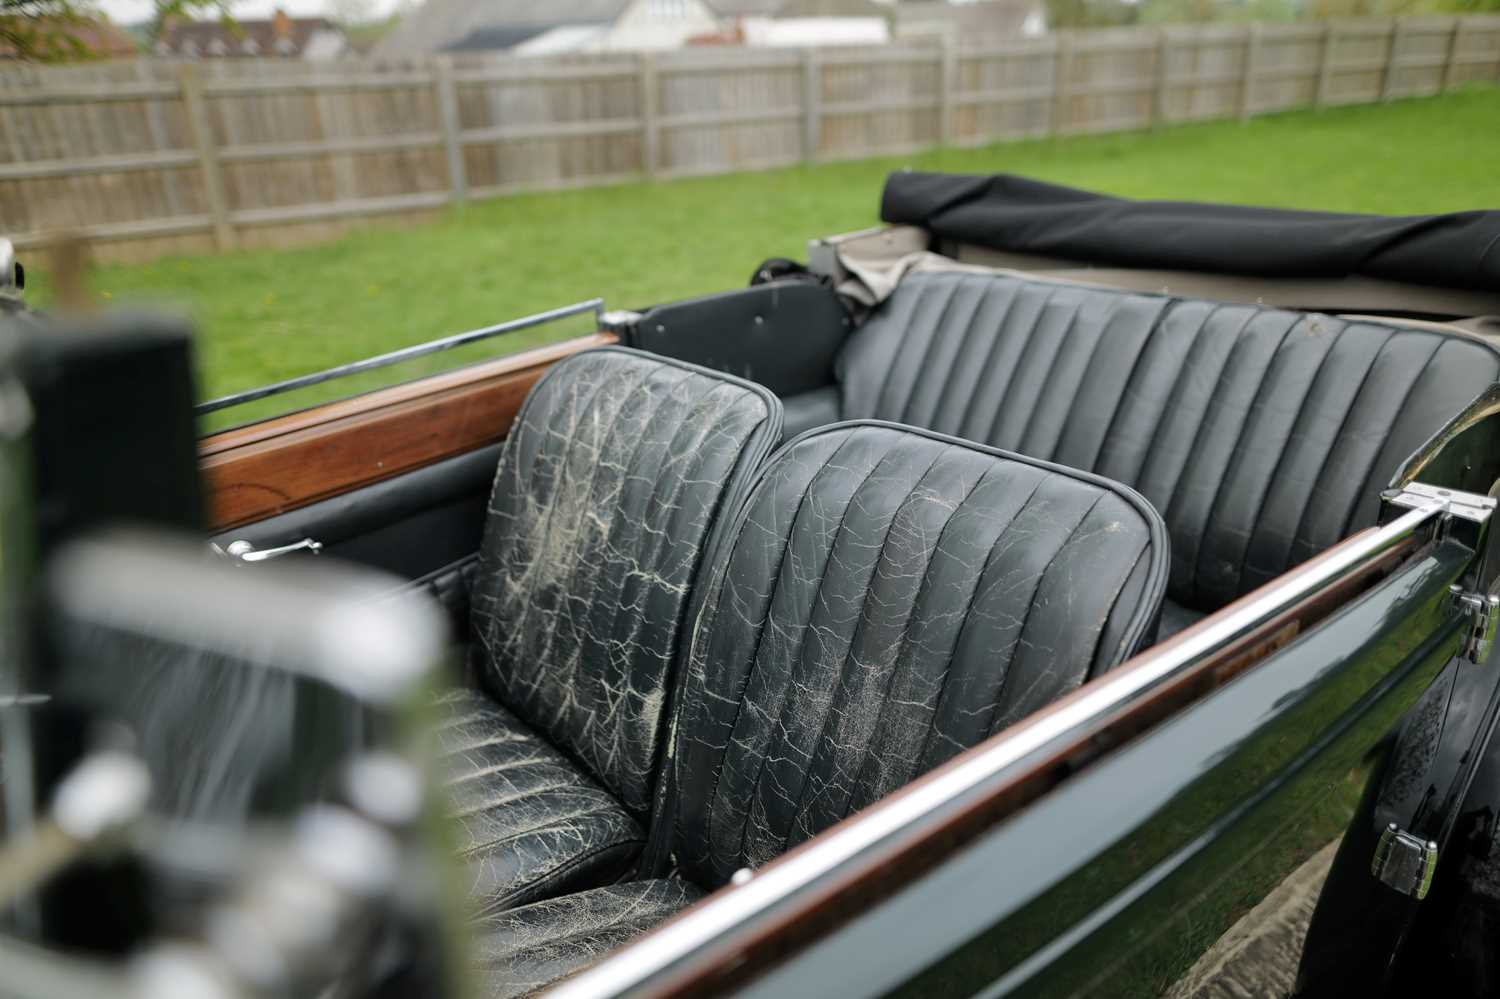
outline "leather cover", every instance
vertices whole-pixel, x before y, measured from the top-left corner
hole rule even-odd
[[[1500,375],[1500,354],[1482,342],[1458,334],[1251,306],[1227,305],[993,275],[954,272],[911,274],[849,342],[838,365],[844,419],[872,417],[911,423],[1107,476],[1138,489],[1163,514],[1172,540],[1171,598],[1187,609],[1216,609],[1376,520],[1379,494],[1401,462]]]
[[[482,923],[476,945],[480,994],[493,999],[532,995],[585,968],[699,899],[703,892],[677,879],[659,879],[613,885],[530,905],[493,916]]]
[[[531,392],[506,442],[497,472],[472,593],[475,670],[483,686],[520,719],[578,762],[639,819],[649,814],[669,683],[692,581],[716,515],[743,487],[780,436],[780,403],[763,387],[689,365],[622,348],[604,348],[575,355],[553,367]]]
[[[644,842],[642,828],[604,789],[502,707],[475,691],[453,690],[439,698],[438,746],[446,776],[444,789],[457,832],[459,856],[471,874],[471,895],[481,915],[618,879],[636,859]]]
[[[1096,477],[924,432],[866,423],[834,425],[802,436],[778,452],[718,541],[698,602],[673,753],[675,829],[670,846],[685,876],[702,885],[723,884],[737,868],[765,862],[1122,661],[1153,628],[1167,574],[1166,534],[1158,516],[1134,492]]]

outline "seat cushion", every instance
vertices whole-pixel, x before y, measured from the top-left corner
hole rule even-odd
[[[1380,492],[1403,460],[1500,376],[1500,355],[1485,343],[1451,332],[1251,306],[1226,305],[989,274],[937,272],[910,274],[847,344],[837,364],[842,418],[877,418],[910,423],[1105,475],[1134,487],[1163,514],[1172,540],[1171,598],[1188,611],[1216,609],[1376,520]]]
[[[764,387],[621,347],[582,352],[554,366],[531,392],[504,446],[492,494],[472,596],[474,670],[484,688],[528,725],[576,761],[640,820],[649,815],[671,671],[693,579],[716,515],[737,494],[780,436],[780,404]]]
[[[471,893],[480,915],[612,881],[624,875],[638,857],[644,840],[642,828],[606,790],[512,715],[479,692],[454,689],[439,698],[438,743],[446,773],[444,789],[458,832],[458,849],[471,879]]]
[[[618,884],[528,905],[482,921],[476,947],[479,993],[491,999],[507,999],[534,994],[579,971],[696,901],[704,893],[691,885],[676,879],[658,879]]]
[[[1129,490],[1096,477],[935,435],[879,424],[840,424],[802,436],[777,453],[721,537],[701,589],[673,749],[672,824],[656,824],[650,863],[671,852],[686,877],[705,886],[723,884],[738,867],[758,866],[1122,661],[1152,633],[1167,578],[1165,529],[1151,507]]]

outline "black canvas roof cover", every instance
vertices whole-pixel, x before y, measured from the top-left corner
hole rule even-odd
[[[1391,217],[1168,201],[1133,201],[1009,175],[977,176],[897,171],[887,178],[880,215],[888,223],[921,226],[940,238],[1012,252],[1037,254],[1103,266],[1179,270],[1272,277],[1334,278],[1357,275],[1392,281],[1495,292],[1500,290],[1500,211],[1471,211],[1439,215]]]

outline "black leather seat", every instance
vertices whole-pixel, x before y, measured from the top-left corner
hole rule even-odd
[[[909,275],[846,344],[836,364],[840,419],[875,418],[914,424],[1103,475],[1135,487],[1163,514],[1171,536],[1172,570],[1164,630],[1175,630],[1294,566],[1376,519],[1379,493],[1402,461],[1500,375],[1500,355],[1486,343],[1455,333],[1251,306],[1227,305],[988,274],[920,271]]]
[[[640,851],[653,794],[672,672],[690,589],[718,512],[733,504],[780,435],[780,403],[758,385],[617,347],[578,354],[555,366],[531,392],[501,454],[474,583],[472,665],[483,693],[451,693],[440,735],[449,765],[449,789],[482,913],[617,879]]]
[[[489,922],[484,945],[494,995],[522,995],[588,963],[713,888],[821,831],[1128,657],[1152,631],[1169,572],[1165,531],[1159,516],[1134,492],[1100,478],[931,434],[876,424],[844,424],[812,432],[779,451],[717,540],[692,602],[693,635],[682,653],[683,686],[661,803],[652,822],[647,871],[680,870],[680,877],[618,885],[515,909]]]

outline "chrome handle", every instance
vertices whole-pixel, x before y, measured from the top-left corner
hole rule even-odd
[[[249,540],[236,540],[229,543],[223,550],[226,555],[241,562],[249,563],[265,561],[300,551],[304,551],[314,554],[319,553],[323,547],[321,543],[310,538],[305,538],[299,541],[273,548],[257,550]]]

